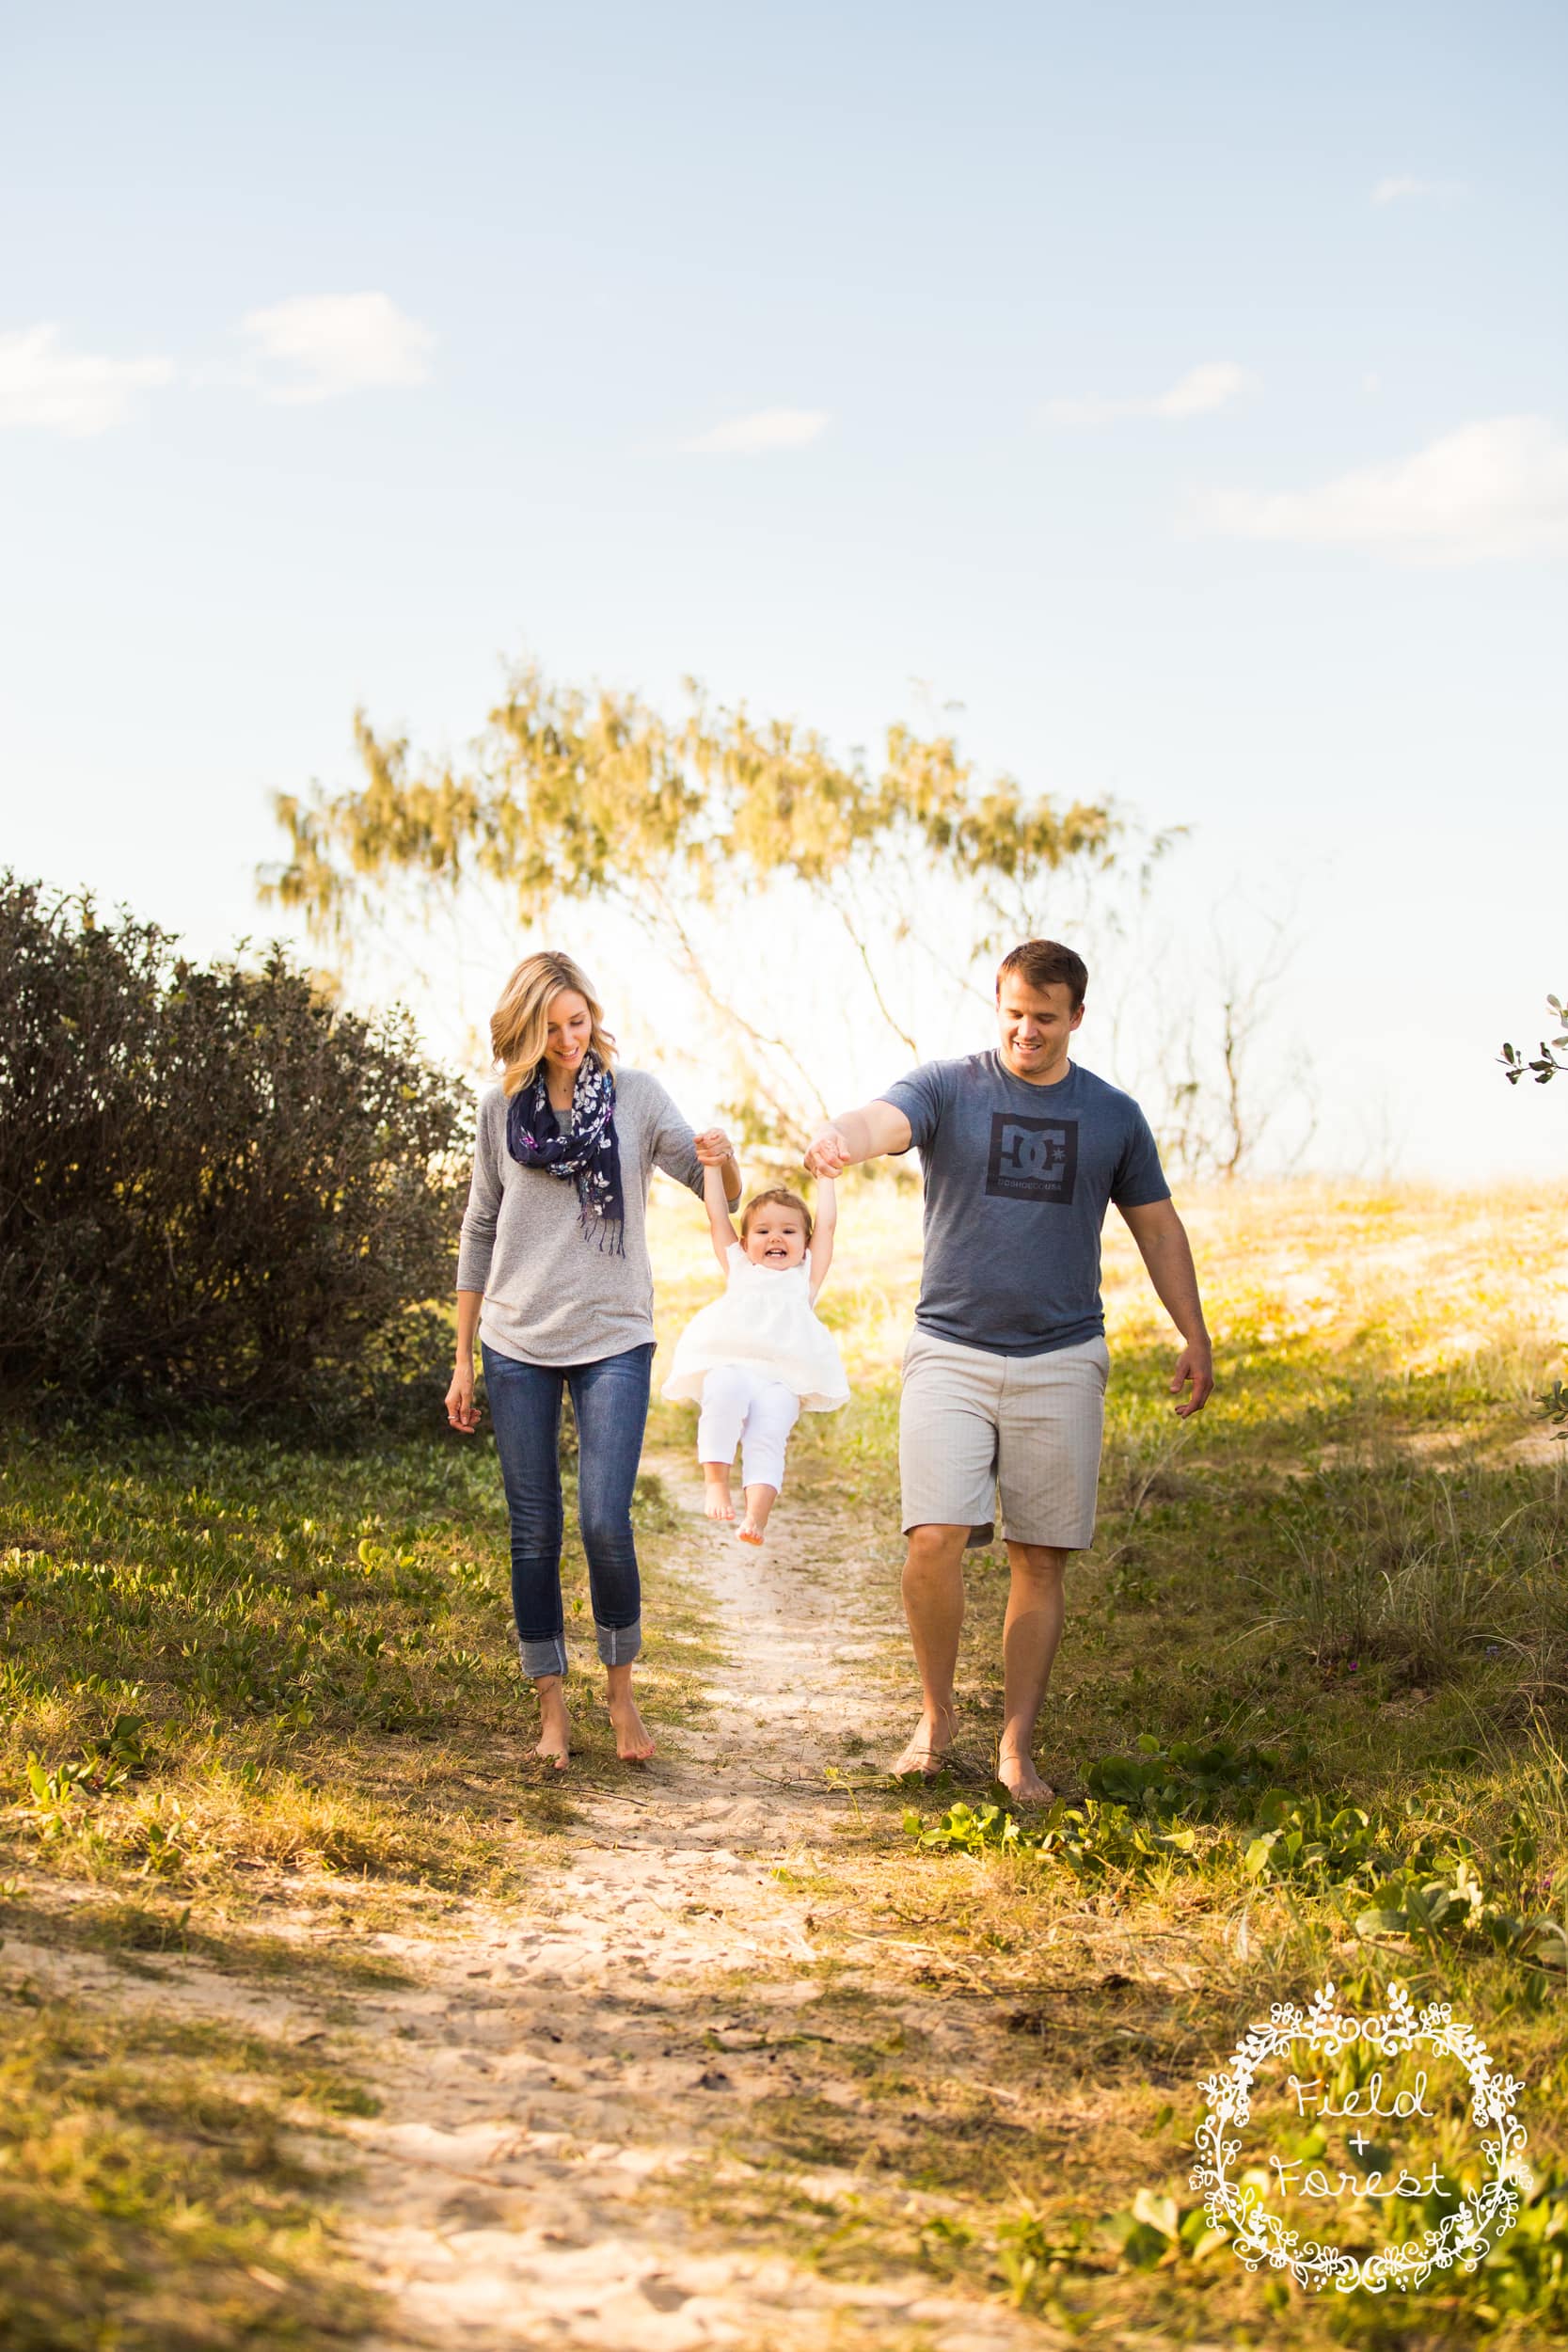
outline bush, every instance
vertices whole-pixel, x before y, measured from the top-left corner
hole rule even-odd
[[[329,1425],[360,1412],[445,1352],[429,1304],[451,1288],[467,1108],[457,1086],[421,1057],[405,1014],[366,1021],[337,1009],[277,946],[257,967],[192,964],[160,928],[127,916],[101,925],[89,900],[46,899],[40,885],[0,873],[0,1383],[69,1406],[109,1403],[157,1411],[202,1407]]]

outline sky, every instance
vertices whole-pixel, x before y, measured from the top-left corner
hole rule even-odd
[[[1279,1017],[1318,1069],[1320,1164],[1470,1182],[1560,1174],[1568,1150],[1568,1087],[1508,1089],[1495,1060],[1504,1037],[1535,1043],[1548,989],[1567,997],[1568,325],[1563,314],[1568,15],[1557,5],[1066,5],[529,6],[12,7],[0,0],[0,862],[162,918],[204,954],[277,928],[253,881],[279,847],[272,794],[352,782],[354,709],[441,755],[472,739],[512,658],[675,704],[683,677],[856,745],[948,705],[967,753],[1064,799],[1116,797],[1151,824],[1192,827],[1173,885],[1196,917],[1216,905],[1292,906],[1300,945]]]

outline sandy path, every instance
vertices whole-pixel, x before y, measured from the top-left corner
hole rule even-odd
[[[712,1717],[704,1730],[666,1736],[661,1758],[618,1788],[575,1790],[585,1826],[551,1907],[477,1914],[462,1946],[378,1938],[420,1981],[356,2001],[361,2030],[379,2039],[383,2115],[354,2129],[365,2169],[348,2215],[359,2249],[396,2316],[375,2352],[430,2342],[475,2352],[535,2344],[647,2346],[653,2352],[705,2346],[929,2345],[937,2352],[1039,2342],[1049,2332],[999,2309],[944,2293],[912,2265],[868,2286],[831,2281],[784,2257],[714,2241],[683,2215],[665,2182],[696,2163],[744,2178],[749,2168],[726,2149],[751,2100],[790,2086],[793,2034],[809,2028],[823,1982],[808,1930],[810,1900],[779,1882],[776,1866],[807,1867],[843,1813],[822,1777],[850,1730],[884,1740],[894,1724],[867,1711],[865,1663],[901,1630],[857,1615],[846,1521],[784,1500],[760,1557],[695,1518],[692,1550],[718,1613],[728,1661],[711,1684]],[[865,2184],[816,2173],[811,2192],[831,2201]],[[691,1511],[697,1488],[678,1472],[669,1482],[679,1508]]]

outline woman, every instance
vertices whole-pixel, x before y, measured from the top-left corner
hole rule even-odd
[[[654,1166],[703,1195],[696,1139],[657,1078],[638,1069],[614,1070],[614,1046],[587,977],[568,956],[545,951],[524,959],[509,977],[491,1022],[492,1046],[504,1076],[480,1101],[474,1167],[457,1267],[457,1363],[446,1401],[450,1423],[468,1435],[478,1426],[472,1351],[478,1335],[510,1518],[513,1600],[523,1671],[535,1680],[542,1717],[536,1754],[564,1771],[570,1747],[560,1561],[563,1527],[558,1443],[563,1389],[570,1388],[578,1440],[578,1506],[599,1655],[608,1671],[608,1708],[623,1760],[644,1761],[654,1750],[631,1694],[632,1663],[641,1648],[641,1593],[630,1511],[644,1427],[655,1343],[644,1212]],[[701,1138],[705,1154],[722,1157],[725,1194],[739,1202],[739,1169],[716,1131]]]

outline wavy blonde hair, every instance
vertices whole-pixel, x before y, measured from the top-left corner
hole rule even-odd
[[[494,1059],[503,1065],[503,1092],[510,1098],[532,1078],[545,1056],[550,1003],[566,990],[579,994],[587,1004],[591,1019],[590,1047],[608,1070],[615,1056],[615,1038],[604,1028],[602,1009],[585,974],[570,957],[559,951],[539,951],[523,959],[508,977],[489,1024]]]

